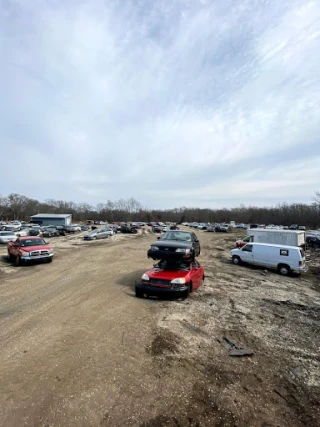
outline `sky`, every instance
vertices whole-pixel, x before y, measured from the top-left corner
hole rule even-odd
[[[0,0],[0,196],[16,193],[40,200],[54,199],[95,204],[133,197],[147,208],[201,207],[206,208],[235,207],[241,205],[270,206],[282,202],[310,203],[320,186],[320,1],[313,0]]]

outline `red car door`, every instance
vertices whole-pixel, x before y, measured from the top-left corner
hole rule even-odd
[[[191,266],[190,274],[193,286],[192,285],[193,290],[197,289],[201,284],[203,275],[203,270],[199,263],[197,263],[196,261],[192,263]]]

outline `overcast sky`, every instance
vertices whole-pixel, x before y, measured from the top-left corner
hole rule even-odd
[[[216,207],[246,205],[273,205],[279,202],[310,202],[320,185],[320,0],[16,0],[0,0],[0,196],[15,192],[39,200],[54,199],[96,203],[133,197],[149,208],[170,208],[182,206]]]

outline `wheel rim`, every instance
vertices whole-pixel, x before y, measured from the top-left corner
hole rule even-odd
[[[285,267],[281,267],[280,269],[280,273],[283,275],[287,275],[288,273],[288,269]]]
[[[236,256],[233,260],[233,263],[237,265],[239,264],[239,260]]]

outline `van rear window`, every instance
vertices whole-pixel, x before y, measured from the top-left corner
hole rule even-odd
[[[283,256],[289,256],[289,250],[285,249],[280,249],[280,255]]]
[[[303,259],[305,256],[304,250],[302,249],[300,249],[300,252]]]

